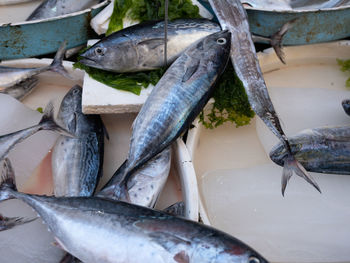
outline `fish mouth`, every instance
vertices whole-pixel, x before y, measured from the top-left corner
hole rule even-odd
[[[101,65],[95,60],[91,58],[83,56],[84,55],[80,55],[79,61],[80,63],[85,65],[88,66],[97,68],[101,68]]]

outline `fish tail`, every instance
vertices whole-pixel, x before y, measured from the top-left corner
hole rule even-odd
[[[6,157],[1,164],[0,179],[0,201],[2,201],[15,198],[13,194],[13,193],[18,191],[16,186],[14,170],[13,169],[10,160]]]
[[[62,64],[65,53],[65,49],[67,44],[67,41],[64,41],[61,45],[57,51],[53,61],[49,67],[50,70],[58,73],[69,79],[73,79],[73,77],[71,77],[67,71],[63,66],[63,64]]]
[[[39,123],[40,129],[43,130],[52,130],[66,136],[71,137],[75,137],[75,135],[74,135],[65,129],[63,128],[58,124],[56,122],[54,119],[54,110],[52,101],[50,101],[45,108],[43,116]]]
[[[5,217],[0,214],[0,231],[3,231],[8,230],[14,227],[28,223],[29,223],[37,219],[38,218],[32,218],[14,217]]]
[[[290,28],[292,28],[297,20],[298,19],[294,19],[289,21],[282,26],[279,31],[272,35],[270,39],[270,43],[273,48],[274,49],[276,54],[280,60],[283,64],[286,64],[285,59],[285,55],[283,51],[283,46],[282,44],[283,38]]]
[[[307,172],[303,166],[299,163],[291,153],[289,153],[285,159],[284,162],[283,172],[282,177],[281,183],[282,189],[281,188],[283,197],[284,195],[287,184],[293,173],[293,172],[299,176],[303,178],[309,183],[312,185],[321,193],[321,191],[318,185],[311,175]]]

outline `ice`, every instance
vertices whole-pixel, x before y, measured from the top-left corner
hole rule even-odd
[[[286,191],[286,197],[283,198],[280,192],[280,177],[283,169],[271,163],[244,169],[216,170],[205,174],[200,186],[202,192],[205,197],[204,204],[207,210],[211,224],[225,231],[247,243],[259,252],[270,261],[277,262],[349,262],[350,254],[348,239],[350,235],[350,193],[349,189],[350,181],[350,176],[312,174],[324,192],[320,194],[302,179],[296,176],[292,177],[291,181]]]
[[[275,87],[273,88],[269,88],[269,93],[273,102],[276,111],[282,122],[283,129],[287,136],[292,136],[304,129],[324,126],[347,125],[350,123],[350,116],[346,115],[341,105],[342,100],[350,97],[350,91],[342,90],[334,90],[322,88],[281,88]],[[273,146],[278,143],[278,139],[259,118],[257,118],[256,129],[260,140],[267,154],[268,154]]]

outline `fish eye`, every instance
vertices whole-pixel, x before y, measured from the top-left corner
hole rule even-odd
[[[99,56],[104,56],[104,50],[102,48],[98,47],[96,48],[95,49],[95,53]]]
[[[76,88],[74,91],[73,89],[73,94],[78,94],[79,92],[78,88],[77,90]]]
[[[225,42],[227,42],[225,38],[219,38],[219,40],[218,38],[216,42],[220,45],[223,45],[227,43]]]
[[[253,256],[251,256],[250,258],[249,256],[248,263],[260,263],[260,261],[257,257]]]

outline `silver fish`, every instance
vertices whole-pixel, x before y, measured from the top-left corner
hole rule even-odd
[[[51,101],[46,107],[42,118],[38,124],[12,133],[0,136],[0,160],[3,160],[14,146],[39,131],[44,130],[51,130],[70,137],[74,136],[56,123],[53,117],[53,106]]]
[[[350,2],[349,0],[241,0],[242,4],[258,9],[275,10],[313,10],[331,8],[348,5]]]
[[[56,142],[52,154],[52,168],[54,184],[54,192],[55,196],[92,196],[102,172],[104,144],[104,129],[102,121],[99,115],[86,115],[82,113],[82,88],[76,85],[66,94],[62,102],[58,113],[57,120],[65,129],[74,135],[74,138],[64,136],[60,136]]]
[[[132,133],[128,157],[126,161],[116,172],[105,188],[97,196],[105,196],[109,198],[114,195],[118,199],[130,200],[127,195],[127,182],[131,174],[152,158],[171,144],[192,122],[207,102],[213,90],[215,83],[225,67],[228,59],[230,44],[230,33],[226,31],[222,31],[208,36],[197,42],[185,51],[169,68],[154,88],[141,109],[133,124]]]
[[[55,56],[53,62],[49,66],[45,66],[37,68],[16,68],[10,67],[0,66],[0,88],[5,88],[10,87],[19,83],[27,79],[46,71],[53,71],[58,73],[68,78],[71,78],[67,72],[62,65],[62,62],[66,45],[66,41],[65,40],[58,50]]]
[[[143,23],[129,27],[114,33],[104,38],[95,44],[81,55],[80,63],[92,67],[115,72],[132,72],[156,69],[170,64],[187,48],[192,44],[200,39],[213,33],[221,31],[220,25],[212,21],[205,19],[176,19],[178,20],[169,21],[167,29],[167,63],[165,63],[164,56],[164,21]],[[271,39],[264,37],[256,36],[256,40],[270,41],[280,59],[284,63],[282,55],[282,38],[287,31],[293,24],[288,22],[282,29],[274,34]]]
[[[292,154],[288,140],[281,126],[280,121],[276,113],[268,92],[260,67],[253,42],[251,36],[246,12],[239,0],[209,0],[210,3],[223,29],[228,29],[231,33],[231,60],[237,75],[242,82],[248,96],[248,99],[253,110],[264,122],[273,133],[280,139],[287,150],[288,154],[285,159],[282,180],[282,196],[284,194],[287,183],[294,172],[311,184],[319,191],[319,187],[313,178],[305,170]]]
[[[350,126],[346,126],[342,127],[325,127],[309,129],[302,131],[294,136],[288,138],[291,148],[291,150],[295,157],[303,166],[307,171],[323,173],[338,174],[350,174]],[[288,153],[286,151],[284,146],[279,142],[270,152],[270,158],[277,164],[283,166],[284,160]]]
[[[31,77],[13,86],[0,90],[0,93],[6,94],[11,96],[21,101],[22,100],[33,91],[39,80],[37,77]]]
[[[96,4],[100,2],[99,0],[45,0],[36,8],[26,20],[29,21],[33,20],[50,18],[55,17],[80,11],[91,7]]]
[[[61,247],[82,261],[88,263],[112,263],[124,262],[137,263],[150,262],[154,263],[163,262],[173,263],[196,262],[206,263],[212,262],[255,263],[263,263],[267,262],[260,254],[239,240],[225,233],[208,226],[180,218],[155,210],[118,201],[113,201],[95,197],[52,197],[26,194],[17,192],[14,177],[9,173],[2,177],[0,181],[0,201],[15,198],[24,202],[33,208],[47,225]]]
[[[171,161],[171,146],[170,146],[164,150],[132,174],[127,184],[128,190],[128,194],[130,198],[130,202],[134,204],[153,208],[164,186],[169,174]]]
[[[342,101],[342,106],[344,110],[347,115],[350,115],[350,100],[348,99]]]

